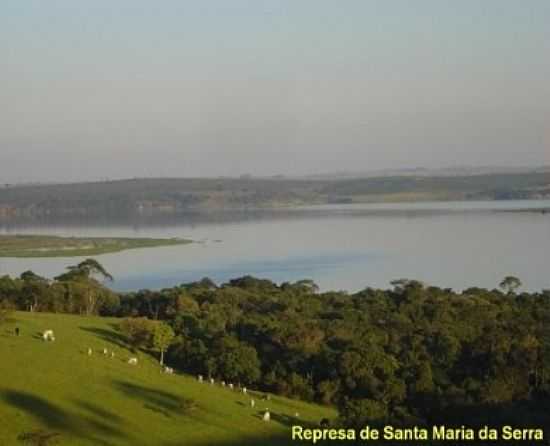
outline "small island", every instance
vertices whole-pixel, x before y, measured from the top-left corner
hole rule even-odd
[[[43,257],[71,257],[96,255],[119,252],[130,249],[156,247],[179,245],[192,243],[192,240],[177,238],[164,239],[148,238],[90,237],[66,237],[39,235],[0,235],[0,257],[16,257],[20,258]]]

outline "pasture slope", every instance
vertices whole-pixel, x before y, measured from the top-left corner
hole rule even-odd
[[[114,328],[116,319],[40,313],[16,312],[12,322],[0,326],[0,446],[20,446],[19,435],[41,429],[58,435],[59,445],[142,446],[249,446],[290,445],[290,430],[295,412],[300,413],[300,424],[317,423],[322,417],[335,417],[335,412],[331,409],[275,396],[269,401],[261,401],[256,394],[256,408],[249,407],[250,396],[215,385],[197,383],[196,378],[181,374],[169,375],[162,373],[155,359],[144,353],[132,354]],[[54,329],[56,342],[44,342],[39,335],[44,329]],[[272,420],[264,423],[260,415],[267,406],[271,410]],[[139,356],[138,366],[126,364],[130,356]],[[105,357],[102,353],[104,348],[115,351],[115,358]],[[15,324],[22,330],[19,338],[14,335]],[[86,355],[88,347],[93,348],[93,356]]]

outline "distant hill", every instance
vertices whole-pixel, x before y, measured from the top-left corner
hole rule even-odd
[[[465,166],[454,166],[439,168],[430,168],[420,167],[397,169],[385,169],[330,172],[308,176],[309,179],[334,179],[357,178],[367,178],[387,176],[427,176],[431,177],[454,176],[489,175],[496,174],[519,174],[542,173],[550,173],[550,166],[530,167],[513,167],[491,166]]]
[[[230,209],[273,208],[313,204],[450,200],[492,200],[546,198],[550,197],[550,170],[542,168],[522,173],[487,173],[472,175],[450,175],[432,176],[421,174],[351,178],[323,179],[256,178],[245,176],[238,178],[178,178],[134,179],[88,183],[12,186],[0,187],[0,217],[46,215],[70,215],[97,216],[163,213],[173,214],[196,210],[200,211]]]
[[[261,401],[258,393],[244,394],[214,385],[198,383],[193,376],[163,374],[155,359],[143,353],[131,353],[114,327],[116,319],[37,313],[17,312],[15,322],[0,325],[0,444],[8,446],[23,444],[16,439],[21,435],[41,432],[46,435],[56,435],[61,446],[128,446],[207,446],[288,445],[290,427],[298,411],[301,425],[317,424],[322,417],[334,417],[336,412],[331,409],[275,396],[269,401]],[[55,342],[44,342],[39,335],[48,328],[55,332]],[[260,416],[267,406],[272,413],[272,421],[264,422]],[[127,364],[128,357],[138,356],[138,366]],[[115,352],[114,358],[102,354],[104,348]],[[250,397],[257,399],[256,408],[250,408]],[[20,337],[13,334],[15,325],[21,329]],[[87,348],[93,348],[93,354],[88,357]]]

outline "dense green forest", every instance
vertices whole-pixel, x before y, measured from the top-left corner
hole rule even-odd
[[[500,174],[486,174],[462,176],[392,176],[350,179],[319,179],[255,178],[138,179],[89,183],[14,186],[6,185],[0,188],[0,217],[54,215],[83,215],[106,216],[124,214],[179,213],[194,209],[207,210],[255,208],[269,208],[310,204],[373,202],[388,201],[511,199],[545,198],[550,196],[550,172],[545,169],[528,173]]]
[[[112,291],[97,279],[111,277],[99,264],[90,258],[50,281],[29,271],[16,278],[5,276],[0,279],[1,321],[12,309],[121,317],[120,331],[139,348],[151,348],[154,355],[159,352],[155,331],[148,328],[152,321],[165,324],[167,336],[165,362],[183,371],[228,380],[262,390],[338,407],[342,424],[358,426],[368,423],[473,425],[547,426],[550,402],[550,290],[534,293],[519,293],[521,282],[513,277],[505,278],[498,289],[471,288],[460,292],[428,286],[413,280],[396,280],[388,290],[366,288],[358,293],[320,292],[312,281],[278,284],[248,276],[232,280],[220,286],[207,279],[158,291],[144,290],[120,295]]]

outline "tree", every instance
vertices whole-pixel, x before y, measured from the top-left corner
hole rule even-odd
[[[20,276],[20,278],[23,282],[20,301],[23,306],[28,308],[31,313],[39,307],[39,300],[47,294],[48,283],[47,279],[38,275],[31,271],[25,271]]]
[[[514,276],[507,276],[500,282],[499,287],[505,291],[509,294],[514,294],[515,290],[522,286],[522,283],[519,278],[518,278]]]
[[[320,398],[321,402],[328,405],[334,403],[337,396],[340,390],[340,385],[339,381],[335,380],[333,381],[329,380],[325,380],[320,382],[317,386],[317,391]]]
[[[100,276],[104,279],[113,280],[113,278],[106,270],[101,264],[94,259],[89,258],[75,266],[74,265],[67,267],[68,272],[56,278],[57,280],[70,279],[74,279],[83,276],[89,278],[94,276]]]
[[[319,287],[313,280],[309,279],[304,279],[298,281],[294,283],[294,286],[301,290],[305,292],[314,293],[320,292],[319,291]]]
[[[98,312],[100,306],[105,302],[112,306],[117,304],[119,300],[113,293],[96,280],[94,276],[99,276],[112,282],[113,278],[100,263],[93,259],[89,258],[78,264],[67,267],[68,271],[54,279],[65,284],[69,295],[72,299],[80,299],[80,305],[86,315],[94,314]]]
[[[217,341],[214,350],[216,361],[217,373],[229,380],[241,382],[249,384],[256,382],[260,377],[260,362],[255,348],[232,337],[226,336]]]
[[[382,403],[378,401],[370,399],[354,399],[344,401],[342,405],[339,406],[341,416],[344,421],[351,426],[361,427],[369,424],[374,426],[383,424],[386,420],[388,415],[387,407]]]
[[[428,361],[423,361],[418,365],[416,372],[416,380],[414,384],[414,389],[416,393],[427,393],[431,392],[434,388],[433,376],[432,371],[431,365]]]
[[[150,345],[153,331],[152,322],[143,316],[138,318],[126,318],[118,326],[119,330],[125,335],[128,342],[131,346],[134,349],[146,347]]]
[[[160,322],[155,324],[153,331],[153,338],[152,336],[153,347],[160,352],[160,364],[163,365],[164,363],[164,354],[173,341],[175,336],[173,329],[169,325],[165,323]]]

